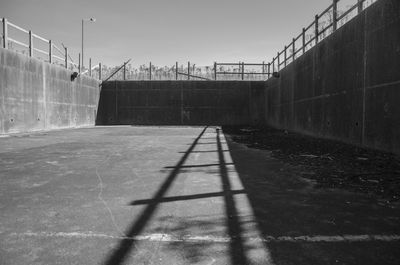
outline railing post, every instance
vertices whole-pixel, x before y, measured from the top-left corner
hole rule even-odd
[[[363,4],[364,0],[358,0],[358,14],[362,12],[363,8]]]
[[[32,32],[33,31],[29,30],[29,56],[32,57],[33,55],[33,39]]]
[[[272,71],[275,72],[275,58],[273,58],[272,61]]]
[[[187,80],[190,80],[190,62],[188,62],[188,68],[187,75],[188,73]]]
[[[315,15],[315,44],[318,44],[319,30],[319,24],[318,19],[319,21],[319,16],[317,15]]]
[[[270,72],[271,74],[270,69],[271,63],[268,63],[268,72],[267,76],[269,79],[270,76]]]
[[[302,30],[302,48],[303,54],[305,53],[306,45],[305,46],[306,42],[306,37],[305,39],[306,35],[305,36],[306,31],[304,27]]]
[[[52,63],[52,59],[53,55],[52,56],[53,50],[52,52],[53,48],[53,45],[51,40],[49,40],[49,63],[51,64]]]
[[[123,79],[125,82],[126,78],[126,64],[124,64],[123,71]]]
[[[68,69],[68,51],[67,47],[64,47],[65,53],[65,68]]]
[[[287,47],[285,44],[284,55],[284,65],[286,68],[287,64]]]
[[[178,62],[176,62],[175,70],[176,80],[178,80]]]
[[[279,72],[280,68],[280,54],[278,51],[277,58],[277,69]]]
[[[242,62],[242,80],[244,80],[244,62]]]
[[[102,65],[103,64],[99,63],[99,80],[103,79],[102,78]]]
[[[262,75],[264,78],[265,72],[265,61],[263,61],[262,64]]]
[[[293,38],[292,43],[292,62],[294,62],[296,53],[295,40],[295,38]]]
[[[91,78],[92,74],[92,68],[91,70],[92,67],[91,58],[89,58],[89,75]]]
[[[81,73],[81,55],[79,52],[78,61],[78,72]]]
[[[152,65],[150,61],[149,66],[149,79],[151,82],[152,78]]]
[[[333,31],[336,31],[337,29],[337,4],[338,0],[333,0],[332,14],[333,26]]]
[[[214,62],[214,80],[217,80],[217,62]]]
[[[3,48],[8,49],[8,26],[7,19],[5,18],[2,19],[3,25]]]

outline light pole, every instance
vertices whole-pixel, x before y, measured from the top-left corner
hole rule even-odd
[[[82,41],[81,46],[82,44],[81,49],[81,63],[82,61],[81,66],[83,71],[84,69],[84,21],[96,22],[95,21],[97,20],[94,18],[89,18],[85,19],[82,19]]]

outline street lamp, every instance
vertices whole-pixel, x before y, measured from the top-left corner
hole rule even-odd
[[[81,45],[82,43],[81,49],[82,47],[81,52],[81,60],[82,64],[81,65],[83,71],[84,67],[84,21],[96,22],[95,21],[97,20],[94,18],[88,18],[86,19],[82,19],[82,41]]]

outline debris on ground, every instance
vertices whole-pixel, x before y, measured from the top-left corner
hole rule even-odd
[[[238,127],[223,127],[223,131],[231,137],[233,141],[245,144],[251,148],[263,149],[271,151],[272,156],[286,163],[303,168],[299,173],[301,177],[316,180],[317,187],[326,188],[340,188],[358,192],[366,193],[372,196],[377,196],[383,203],[388,203],[400,200],[400,158],[394,154],[360,147],[336,141],[316,138],[282,130],[264,127],[260,128],[254,127],[248,127],[244,128]]]

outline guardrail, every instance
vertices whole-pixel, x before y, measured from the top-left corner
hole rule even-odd
[[[9,49],[10,44],[14,43],[22,47],[28,51],[28,56],[31,57],[41,58],[34,55],[41,54],[48,58],[43,61],[49,62],[51,64],[56,63],[63,66],[68,69],[75,70],[75,69],[82,74],[88,74],[91,76],[93,70],[99,66],[91,67],[91,60],[90,58],[89,68],[85,71],[81,69],[80,60],[80,53],[78,61],[76,64],[69,53],[68,48],[63,45],[62,49],[56,46],[52,41],[35,34],[30,30],[25,29],[12,23],[5,18],[2,18],[2,32],[1,36],[2,48]],[[9,32],[11,28],[12,28],[27,35],[26,42],[20,41],[15,38],[10,36]],[[39,46],[47,46],[46,50],[43,48],[39,48]],[[99,77],[101,77],[101,73],[99,73]],[[41,45],[38,43],[41,42]]]
[[[260,75],[265,76],[268,78],[273,75],[273,72],[271,72],[271,63],[264,63],[266,62],[258,63],[246,63],[242,62],[234,63],[220,63],[214,62],[214,69],[213,67],[214,75],[214,80],[218,80],[217,76],[220,75],[236,75],[240,78],[238,79],[244,80],[245,75]],[[238,66],[237,71],[218,71],[218,66]],[[249,71],[245,72],[245,66],[260,67],[261,67],[261,72]]]
[[[360,13],[369,5],[377,1],[378,0],[355,0],[357,3],[351,6],[345,11],[338,11],[338,5],[341,0],[332,0],[332,4],[319,14],[316,15],[314,21],[308,26],[302,29],[302,31],[299,35],[292,39],[292,41],[289,45],[285,45],[284,49],[280,52],[278,52],[276,57],[273,57],[272,61],[268,64],[272,68],[272,72],[279,71],[281,70],[312,47],[318,44],[320,40],[321,40],[337,30],[338,28],[346,23],[350,14],[356,10],[357,10],[356,16]],[[322,21],[323,16],[327,16],[327,21]],[[297,45],[300,41],[300,47]],[[311,31],[311,34],[306,34]]]

